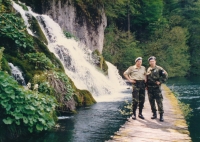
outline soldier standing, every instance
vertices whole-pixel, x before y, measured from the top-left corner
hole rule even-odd
[[[161,91],[161,84],[165,82],[166,82],[168,75],[166,71],[161,67],[156,65],[156,58],[153,56],[152,56],[148,59],[150,66],[147,70],[147,82],[148,94],[149,100],[151,107],[151,108],[153,115],[151,118],[151,119],[155,119],[157,118],[157,114],[156,112],[157,110],[155,105],[155,101],[156,101],[159,113],[160,113],[160,121],[162,122],[164,121],[163,116],[164,111],[163,108],[163,97]]]
[[[132,95],[132,110],[133,112],[132,119],[136,119],[136,110],[139,102],[139,113],[138,117],[142,119],[144,119],[144,116],[142,114],[142,110],[144,105],[145,99],[145,90],[146,74],[146,70],[144,66],[142,66],[142,59],[143,58],[139,57],[135,59],[135,65],[129,67],[124,73],[124,77],[131,83],[132,83],[133,90]]]

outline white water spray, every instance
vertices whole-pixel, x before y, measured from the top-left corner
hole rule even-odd
[[[13,65],[12,63],[8,63],[11,69],[12,76],[13,76],[16,81],[19,81],[17,82],[23,86],[26,86],[26,83],[22,74],[22,73],[18,67]]]
[[[50,51],[54,53],[56,57],[60,59],[65,69],[66,74],[72,79],[75,84],[77,88],[89,90],[97,101],[115,101],[119,98],[122,99],[127,95],[120,92],[125,89],[125,83],[121,77],[119,76],[117,68],[110,63],[106,62],[109,68],[108,72],[108,76],[104,75],[102,71],[98,70],[93,64],[93,60],[91,58],[91,51],[81,43],[76,41],[72,39],[67,39],[64,35],[62,30],[58,24],[52,20],[49,16],[45,15],[40,15],[33,12],[29,7],[29,11],[25,13],[28,13],[34,16],[38,21],[45,35],[48,40],[48,47]],[[24,15],[24,11],[15,6],[15,9]]]
[[[29,34],[33,36],[34,34],[33,33],[29,28],[30,24],[29,26],[28,20],[28,17],[27,16],[28,12],[25,12],[21,6],[13,2],[13,6],[21,15],[24,20],[25,25],[27,26],[27,30]]]

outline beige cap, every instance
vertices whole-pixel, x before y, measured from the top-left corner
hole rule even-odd
[[[137,57],[135,60],[136,63],[138,60],[142,60],[142,57]]]

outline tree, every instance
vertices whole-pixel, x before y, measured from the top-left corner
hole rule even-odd
[[[158,40],[154,40],[144,45],[143,49],[145,50],[145,57],[154,56],[156,56],[158,64],[162,65],[168,72],[169,73],[169,77],[181,76],[185,76],[188,72],[190,68],[189,57],[188,47],[186,43],[188,36],[187,38],[188,33],[187,29],[186,29],[179,27],[175,27],[171,29],[166,29],[163,31],[158,31],[161,33],[156,35],[159,37],[154,36],[153,39],[157,39]]]

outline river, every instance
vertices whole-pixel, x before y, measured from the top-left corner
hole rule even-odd
[[[126,87],[123,93],[125,97],[117,101],[105,102],[99,102],[91,106],[86,107],[82,107],[78,109],[76,114],[69,115],[65,118],[67,119],[62,119],[58,121],[59,128],[37,135],[28,136],[18,140],[14,140],[14,142],[103,142],[110,139],[115,132],[118,131],[122,124],[123,125],[127,120],[128,116],[122,115],[119,110],[123,108],[126,103],[125,101],[131,101],[131,89],[126,89]]]
[[[127,89],[125,88],[123,93],[125,97],[119,100],[115,101],[99,102],[91,106],[87,107],[83,107],[78,109],[76,114],[70,115],[65,119],[58,121],[59,128],[53,130],[39,135],[35,135],[27,138],[23,138],[23,140],[18,140],[21,142],[46,142],[44,141],[53,142],[103,142],[110,139],[115,132],[119,130],[120,126],[124,124],[129,116],[123,116],[119,111],[125,104],[125,100],[131,101],[131,89]],[[199,122],[200,114],[200,77],[195,77],[185,78],[181,77],[179,78],[172,78],[167,81],[167,86],[173,91],[179,94],[177,97],[180,101],[184,103],[189,104],[192,109],[192,116],[187,119],[188,128],[193,142],[200,142],[200,126]]]
[[[192,110],[191,114],[193,114],[187,120],[187,122],[190,134],[191,137],[193,142],[199,142],[200,140],[200,122],[199,124],[200,116],[200,77],[192,77],[186,78],[180,77],[178,78],[173,78],[168,80],[167,85],[171,90],[179,94],[177,97],[181,102],[185,103],[190,105],[190,107]]]

